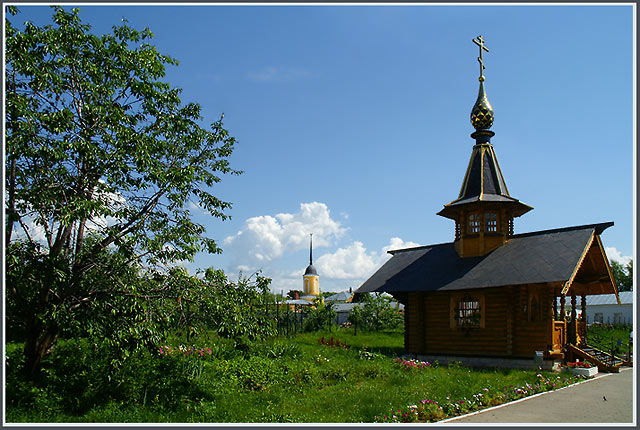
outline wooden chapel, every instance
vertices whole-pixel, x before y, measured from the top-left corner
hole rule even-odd
[[[355,293],[386,292],[405,305],[405,350],[417,356],[444,361],[448,358],[470,363],[530,363],[538,350],[542,352],[546,365],[579,356],[597,363],[602,369],[607,366],[586,352],[586,296],[618,293],[600,236],[614,222],[577,226],[514,235],[513,220],[533,209],[510,195],[491,142],[494,113],[486,95],[484,83],[482,52],[488,50],[480,36],[472,41],[480,47],[480,81],[478,97],[471,113],[471,122],[475,130],[471,135],[475,142],[458,198],[444,206],[438,214],[455,222],[454,242],[390,251],[392,257],[359,288]],[[581,296],[582,318],[578,318],[577,296]],[[475,357],[493,358],[494,362],[471,360]],[[564,312],[569,305],[571,312]]]

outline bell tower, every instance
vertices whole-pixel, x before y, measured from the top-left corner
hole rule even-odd
[[[317,271],[313,265],[312,256],[312,233],[310,236],[310,264],[306,269],[303,278],[304,297],[309,296],[317,296],[320,294],[319,285],[319,277]]]
[[[455,249],[460,257],[473,257],[485,255],[507,242],[513,234],[513,219],[524,214],[533,208],[510,196],[493,147],[490,140],[495,134],[490,128],[493,124],[494,114],[492,107],[488,100],[484,85],[484,72],[483,51],[490,52],[479,35],[473,42],[478,45],[480,54],[478,58],[480,65],[479,90],[477,99],[472,109],[470,117],[472,125],[476,130],[470,135],[475,141],[471,156],[458,198],[444,206],[444,208],[437,214],[455,221]]]

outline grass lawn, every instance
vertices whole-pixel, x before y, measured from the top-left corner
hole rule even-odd
[[[604,324],[592,324],[588,329],[587,336],[589,344],[598,347],[606,351],[613,347],[617,355],[624,355],[628,353],[630,348],[633,353],[633,345],[629,341],[629,335],[632,329],[631,326],[626,326],[618,325],[616,326]],[[617,345],[619,338],[622,342],[621,346],[617,349]]]
[[[279,338],[234,348],[227,341],[202,339],[195,349],[181,351],[177,344],[161,353],[153,351],[135,355],[107,380],[103,354],[89,351],[92,347],[88,342],[68,341],[46,363],[46,370],[36,382],[25,383],[8,365],[6,421],[11,422],[240,422],[354,423],[361,422],[434,421],[573,383],[580,379],[565,374],[501,369],[478,371],[458,365],[442,366],[398,359],[402,352],[402,331],[354,335],[352,330],[335,330],[330,332],[307,333],[288,338]],[[19,345],[12,345],[8,350],[11,363],[17,362]]]

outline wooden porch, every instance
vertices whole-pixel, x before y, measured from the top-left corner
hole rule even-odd
[[[587,296],[581,294],[581,312],[578,317],[576,304],[577,300],[576,295],[571,295],[571,309],[568,314],[565,309],[565,297],[560,295],[560,308],[558,313],[555,305],[558,300],[554,300],[554,313],[556,317],[553,322],[552,347],[548,353],[549,358],[563,359],[565,361],[575,361],[579,359],[589,362],[598,367],[599,371],[608,372],[618,372],[621,366],[632,366],[632,361],[615,356],[612,352],[603,351],[589,344],[587,333],[588,323],[586,316]]]

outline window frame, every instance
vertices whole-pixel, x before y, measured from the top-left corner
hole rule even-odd
[[[450,295],[450,328],[455,329],[464,329],[485,328],[485,298],[484,293],[478,292],[463,292],[459,293],[455,293]],[[462,312],[477,313],[477,322],[474,323],[470,321],[471,315],[463,316],[459,313]],[[474,303],[475,305],[468,306],[470,303]],[[475,307],[475,312],[474,309],[469,309],[469,307]],[[460,303],[466,303],[462,307]]]
[[[481,231],[482,225],[481,218],[479,213],[472,213],[468,215],[467,225],[468,231],[471,234],[479,234]]]
[[[498,214],[494,212],[485,212],[484,215],[484,231],[488,233],[497,233],[499,232],[498,227]]]

